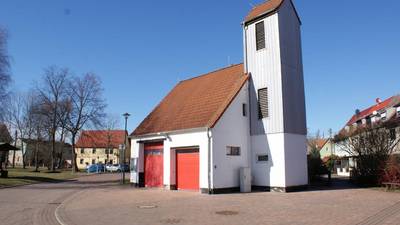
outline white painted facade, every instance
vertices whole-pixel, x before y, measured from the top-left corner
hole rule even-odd
[[[227,109],[214,128],[211,129],[212,134],[213,174],[213,189],[230,188],[239,187],[240,182],[239,178],[240,172],[240,168],[245,167],[251,167],[250,156],[250,129],[248,101],[248,84],[246,83],[241,90],[235,99]],[[240,156],[231,156],[227,155],[227,146],[240,147]],[[247,115],[243,116],[242,110],[243,104],[245,104]]]
[[[168,187],[176,185],[176,178],[175,149],[187,147],[198,147],[200,156],[200,189],[209,189],[234,188],[239,187],[239,170],[243,167],[250,167],[249,153],[250,149],[249,116],[243,116],[242,111],[243,104],[248,105],[248,84],[246,83],[215,126],[211,129],[205,128],[172,132],[131,139],[131,155],[132,159],[137,159],[137,171],[132,171],[130,179],[132,183],[139,183],[139,173],[144,172],[144,146],[143,142],[164,139],[164,150],[163,154],[164,160],[164,174],[163,178],[164,186]],[[240,156],[228,156],[226,153],[227,146],[238,147],[242,148]],[[210,158],[207,157],[210,151]]]
[[[200,188],[208,188],[208,151],[212,141],[209,137],[211,132],[205,128],[203,129],[199,129],[174,132],[166,132],[162,134],[145,137],[131,139],[131,159],[137,159],[137,171],[131,172],[131,183],[139,183],[139,173],[144,172],[144,144],[141,142],[166,139],[163,141],[164,145],[163,157],[164,155],[164,168],[163,181],[165,186],[175,185],[175,148],[190,147],[199,147],[200,173]]]
[[[248,24],[244,24],[245,67],[251,75],[250,94],[251,116],[251,149],[253,185],[260,186],[283,188],[308,185],[306,146],[306,131],[304,87],[301,50],[300,23],[295,10],[290,0],[286,0],[277,12],[259,19]],[[257,89],[268,88],[269,117],[262,119],[258,119]],[[266,47],[260,50],[256,50],[256,23],[264,22]],[[258,162],[257,157],[266,153],[269,158],[268,162]]]

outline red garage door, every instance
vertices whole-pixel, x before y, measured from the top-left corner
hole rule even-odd
[[[176,179],[177,189],[184,190],[199,190],[199,149],[191,149],[189,150],[176,150]]]
[[[147,187],[162,187],[163,185],[163,144],[162,142],[160,143],[146,143],[144,146],[144,155],[145,153],[144,162],[144,171],[145,179],[144,179],[146,188]]]

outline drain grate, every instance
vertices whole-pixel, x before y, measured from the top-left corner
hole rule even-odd
[[[181,222],[182,220],[183,219],[172,218],[168,218],[170,219],[165,219],[160,221],[161,223],[166,224],[177,224]]]
[[[140,209],[153,209],[158,207],[155,205],[142,205],[137,207]]]
[[[225,211],[220,211],[214,212],[218,215],[229,216],[238,215],[239,213],[238,211],[234,211],[224,210]]]
[[[51,202],[47,204],[51,205],[60,205],[62,203],[56,202]]]

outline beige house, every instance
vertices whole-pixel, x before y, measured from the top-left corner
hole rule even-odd
[[[75,147],[75,151],[77,155],[77,164],[79,169],[85,169],[87,165],[96,164],[98,163],[103,164],[119,164],[121,161],[119,146],[124,144],[125,138],[127,134],[124,130],[88,130],[82,132]],[[129,151],[126,151],[126,159],[130,159]]]

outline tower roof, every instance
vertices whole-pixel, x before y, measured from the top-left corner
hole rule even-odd
[[[285,0],[269,0],[262,3],[253,8],[247,16],[246,15],[245,21],[246,23],[251,21],[259,17],[272,12],[276,10],[281,6],[284,1]]]
[[[286,0],[268,0],[254,7],[249,13],[246,17],[244,21],[245,23],[249,23],[259,18],[276,11],[282,6],[285,1]],[[293,0],[288,0],[292,6],[301,25],[301,21],[300,18],[292,1]]]

